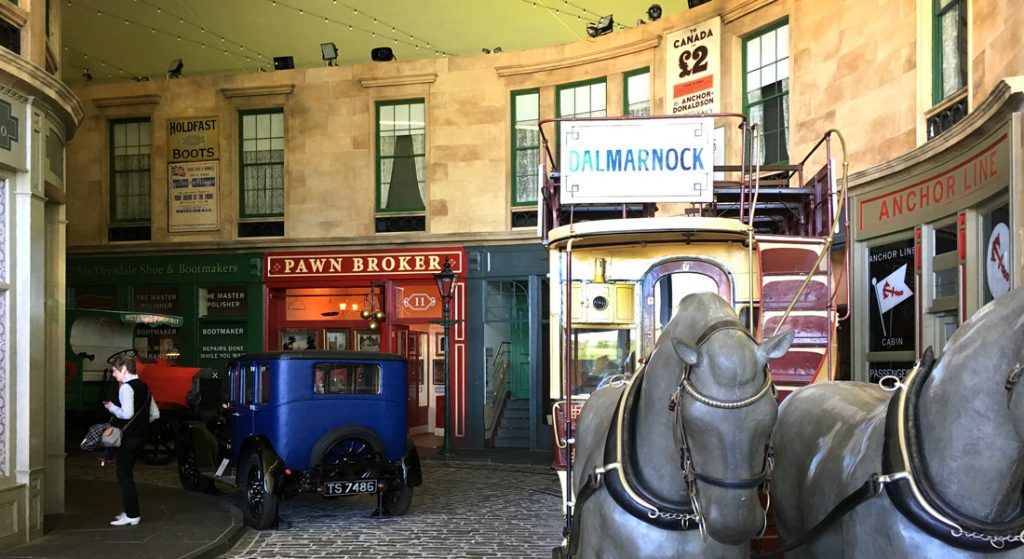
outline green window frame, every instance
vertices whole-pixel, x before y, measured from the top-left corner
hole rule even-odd
[[[151,195],[151,123],[149,117],[113,120],[109,122],[110,146],[110,223],[148,223],[151,217],[150,199]]]
[[[646,67],[624,73],[623,78],[623,115],[633,117],[649,116],[651,112],[651,95],[650,68]]]
[[[285,145],[284,113],[283,108],[264,109],[239,111],[239,216],[244,218],[283,217],[285,208],[285,174],[284,169]]]
[[[511,109],[512,176],[511,180],[512,190],[511,204],[515,207],[524,206],[535,206],[538,202],[538,194],[540,155],[539,115],[540,107],[540,89],[531,89],[511,92]]]
[[[755,162],[763,164],[788,164],[789,110],[788,104],[789,90],[789,32],[788,19],[782,19],[743,38],[743,112],[750,124],[757,124],[762,134],[761,149]]]
[[[425,212],[425,152],[426,148],[425,99],[417,99],[376,102],[376,212],[381,213],[406,212]]]
[[[605,77],[556,86],[556,114],[560,117],[601,117],[607,115],[607,86]]]
[[[967,0],[933,0],[933,103],[937,104],[961,91],[967,84]]]

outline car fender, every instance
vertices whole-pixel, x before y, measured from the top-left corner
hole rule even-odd
[[[266,437],[257,435],[249,437],[242,442],[238,457],[239,464],[236,465],[236,477],[235,486],[241,485],[241,463],[244,457],[251,453],[257,453],[260,457],[264,475],[266,493],[274,493],[280,479],[285,474],[285,464]]]
[[[422,471],[418,451],[412,441],[407,441],[406,450],[402,460],[402,466],[403,480],[405,484],[411,487],[422,485]]]
[[[178,432],[180,438],[191,444],[195,452],[196,466],[202,471],[212,471],[216,466],[216,458],[219,453],[219,443],[203,422],[194,420],[186,420],[181,426]]]
[[[335,427],[322,436],[314,446],[310,455],[310,468],[319,466],[323,455],[330,447],[332,443],[340,439],[353,437],[357,437],[367,441],[378,455],[383,455],[386,450],[383,440],[373,431],[364,426],[348,424]]]

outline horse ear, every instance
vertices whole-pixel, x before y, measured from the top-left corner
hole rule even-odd
[[[759,346],[761,352],[769,359],[775,359],[784,355],[789,349],[795,337],[795,332],[791,330],[772,337],[762,342]]]
[[[675,351],[680,360],[681,360],[689,365],[696,365],[698,358],[698,353],[697,349],[685,342],[672,337],[672,344]]]

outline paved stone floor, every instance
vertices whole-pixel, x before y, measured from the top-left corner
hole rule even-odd
[[[552,547],[559,543],[562,523],[559,485],[555,473],[547,467],[426,461],[423,465],[424,484],[416,489],[411,509],[405,516],[392,518],[371,518],[376,500],[365,496],[326,500],[310,495],[303,495],[282,503],[281,516],[291,525],[287,528],[260,532],[248,529],[223,559],[274,558],[409,558],[550,557]],[[74,454],[68,457],[68,482],[78,479],[114,480],[113,466],[100,467],[92,455]],[[139,464],[135,473],[138,482],[179,488],[175,466],[156,467]],[[240,491],[221,484],[222,493],[217,497],[238,507],[243,505]]]

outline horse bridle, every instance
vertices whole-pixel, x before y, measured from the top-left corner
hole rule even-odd
[[[698,472],[694,467],[691,453],[682,420],[680,403],[683,393],[703,405],[720,409],[738,409],[752,405],[769,394],[775,395],[774,385],[771,380],[770,371],[766,363],[764,371],[765,381],[761,388],[751,396],[740,400],[731,401],[721,400],[707,395],[699,391],[689,378],[692,368],[691,364],[686,364],[681,375],[679,385],[670,398],[669,408],[675,415],[674,427],[680,448],[681,466],[694,508],[699,511],[696,483],[698,481],[726,489],[752,489],[764,485],[766,494],[773,467],[773,452],[770,438],[766,445],[764,464],[761,472],[752,477],[731,479],[712,476]],[[754,339],[746,328],[737,321],[727,319],[710,324],[697,340],[695,346],[700,349],[714,334],[728,330],[738,330],[752,340]]]

